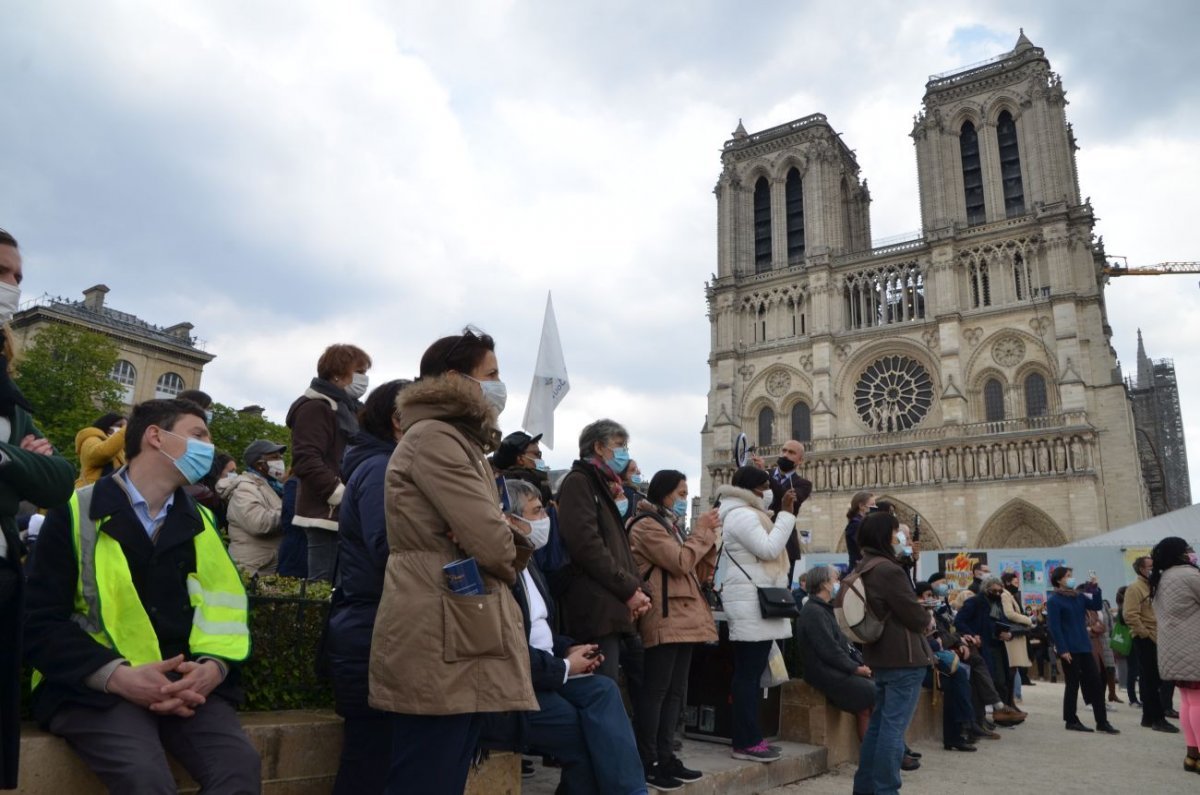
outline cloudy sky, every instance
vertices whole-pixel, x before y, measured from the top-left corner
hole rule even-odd
[[[109,304],[164,326],[189,319],[216,358],[202,385],[224,404],[263,404],[277,421],[311,376],[320,351],[331,341],[355,341],[375,357],[374,382],[412,374],[426,344],[470,321],[494,334],[510,398],[503,424],[512,431],[522,420],[547,290],[553,291],[573,388],[557,415],[559,442],[547,460],[567,465],[579,427],[606,414],[628,423],[643,470],[673,467],[698,475],[709,340],[702,286],[715,266],[715,182],[721,145],[741,117],[751,131],[822,111],[856,153],[873,192],[872,229],[879,239],[919,229],[911,124],[929,76],[1010,50],[1021,26],[1063,76],[1078,140],[1081,191],[1092,198],[1108,250],[1138,264],[1200,258],[1194,227],[1200,178],[1200,51],[1194,45],[1200,8],[1191,2],[965,3],[669,2],[306,2],[4,2],[0,39],[0,224],[19,237],[26,259],[25,293],[73,296],[96,282],[110,286]],[[1132,373],[1138,326],[1152,356],[1176,360],[1190,442],[1193,493],[1200,496],[1200,301],[1196,276],[1115,279],[1108,291],[1109,315],[1122,364]]]

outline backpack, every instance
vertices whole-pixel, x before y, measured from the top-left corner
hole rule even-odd
[[[867,588],[863,575],[883,561],[876,559],[847,574],[841,581],[841,587],[835,602],[834,612],[839,626],[848,639],[855,643],[864,644],[874,643],[881,637],[884,627],[884,619],[877,617],[871,609],[868,602]]]

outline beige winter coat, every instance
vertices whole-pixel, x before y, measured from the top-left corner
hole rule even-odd
[[[1189,565],[1176,565],[1164,571],[1153,600],[1154,613],[1158,620],[1157,645],[1159,673],[1164,681],[1200,682],[1200,571]]]
[[[495,413],[485,402],[476,383],[457,374],[423,379],[399,394],[398,405],[405,435],[389,460],[384,482],[389,549],[383,592],[374,627],[369,672],[369,705],[382,710],[413,715],[443,715],[540,709],[533,691],[522,613],[510,589],[533,551],[527,540],[514,534],[502,513],[493,475],[484,455],[498,444]],[[459,596],[448,589],[442,567],[467,556],[476,559],[487,592],[481,596]]]
[[[634,522],[630,530],[630,543],[639,574],[652,601],[651,609],[639,619],[638,626],[645,648],[668,643],[698,643],[719,640],[713,615],[700,591],[700,583],[710,581],[716,564],[717,546],[717,530],[698,528],[684,541],[673,528],[668,528],[671,519],[644,516]],[[662,595],[665,581],[666,598]]]
[[[1027,640],[1024,636],[1015,636],[1005,643],[1009,666],[1015,668],[1024,668],[1032,666],[1028,655]],[[1012,594],[1004,589],[1001,599],[1006,622],[1016,626],[1025,627],[1031,627],[1033,623],[1031,619],[1023,613],[1017,600]]]
[[[1153,604],[1150,597],[1150,590],[1148,581],[1139,575],[1135,581],[1128,586],[1122,608],[1122,615],[1124,622],[1129,626],[1132,636],[1138,638],[1147,638],[1153,641],[1157,642],[1158,625]]]
[[[281,518],[283,501],[263,476],[246,472],[231,479],[223,479],[217,485],[218,492],[228,505],[226,513],[230,543],[229,554],[239,569],[251,574],[267,575],[277,573],[278,551],[282,538]]]

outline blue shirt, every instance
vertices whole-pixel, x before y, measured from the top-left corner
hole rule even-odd
[[[138,490],[129,477],[128,469],[123,469],[119,475],[127,489],[128,495],[135,513],[148,535],[152,538],[165,520],[166,516],[173,504],[174,492],[170,494],[158,514],[152,517],[150,514],[148,502]]]

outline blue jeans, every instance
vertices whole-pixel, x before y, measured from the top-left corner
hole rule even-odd
[[[632,795],[646,792],[645,776],[632,729],[617,685],[607,677],[596,675],[568,680],[559,691],[536,691],[540,711],[527,713],[528,723],[525,737],[529,750],[553,756],[564,762],[562,781],[571,795],[588,795],[597,794]]]
[[[904,735],[914,714],[926,672],[926,668],[886,668],[874,670],[876,693],[876,703],[861,747],[859,764],[854,780],[854,790],[858,792],[891,795],[899,792],[901,785],[900,770],[905,744]]]

